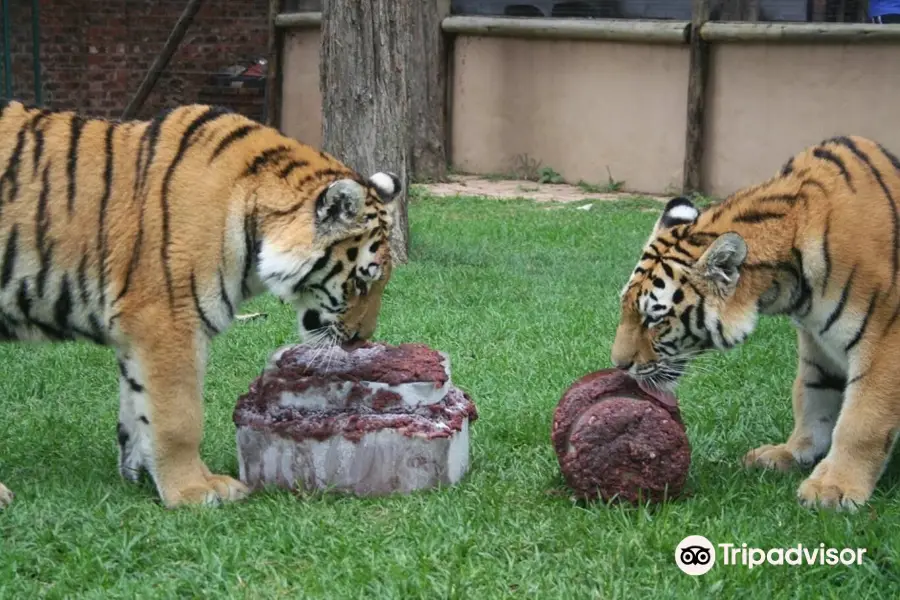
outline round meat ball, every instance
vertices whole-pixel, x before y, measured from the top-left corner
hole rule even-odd
[[[650,501],[659,502],[679,495],[683,489],[690,465],[690,447],[674,396],[642,389],[630,376],[618,370],[610,369],[588,374],[574,383],[561,398],[554,416],[552,439],[562,472],[569,487],[582,499],[623,500],[634,503]]]

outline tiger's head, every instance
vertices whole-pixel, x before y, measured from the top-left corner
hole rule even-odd
[[[611,353],[612,362],[618,368],[626,371],[644,386],[672,392],[692,358],[705,351],[731,348],[745,339],[756,324],[757,305],[751,295],[738,288],[742,278],[741,268],[746,259],[748,250],[744,239],[737,233],[707,231],[696,223],[701,212],[686,198],[674,198],[668,202],[645,246],[641,258],[621,293],[620,317]]]
[[[260,206],[262,230],[258,240],[258,272],[262,284],[282,300],[293,305],[297,309],[300,343],[338,344],[370,338],[374,332],[381,305],[383,292],[391,275],[392,266],[389,239],[392,226],[391,204],[401,191],[401,181],[393,173],[379,172],[366,179],[344,172],[313,187],[311,196],[281,200],[277,203],[270,199]]]

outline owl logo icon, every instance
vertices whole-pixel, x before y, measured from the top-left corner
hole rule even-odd
[[[683,539],[677,546],[675,550],[675,563],[684,573],[694,576],[705,574],[714,566],[716,558],[714,545],[705,536],[691,535]]]

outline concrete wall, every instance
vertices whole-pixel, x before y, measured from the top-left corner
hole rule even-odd
[[[475,174],[510,173],[525,156],[559,172],[569,181],[606,182],[609,170],[615,180],[624,180],[626,190],[664,194],[680,190],[683,169],[688,67],[687,45],[577,41],[458,35],[452,59],[450,149],[453,168]],[[712,47],[703,172],[706,192],[722,196],[772,175],[790,155],[835,134],[860,134],[874,137],[900,154],[900,112],[895,94],[900,90],[900,49],[897,44],[717,43]],[[318,73],[319,31],[303,29],[288,32],[285,51],[283,127],[287,133],[315,145],[321,142],[321,98]]]
[[[712,47],[704,171],[705,186],[712,194],[725,195],[740,187],[772,176],[789,157],[806,146],[838,134],[857,134],[874,137],[888,148],[900,154],[900,47],[896,44],[813,45],[788,44],[720,44]]]
[[[452,164],[459,170],[474,173],[508,173],[516,167],[517,157],[526,154],[559,172],[569,181],[607,182],[610,172],[615,180],[625,180],[625,188],[655,193],[681,184],[686,113],[687,46],[584,41],[540,40],[465,36],[457,38],[454,56],[451,135]]]

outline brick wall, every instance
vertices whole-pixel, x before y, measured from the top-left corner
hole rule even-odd
[[[40,34],[43,104],[51,108],[80,110],[88,114],[118,117],[124,109],[167,39],[188,0],[40,0]],[[200,94],[210,75],[234,64],[250,65],[256,58],[266,58],[267,34],[267,0],[205,0],[182,43],[137,116],[148,117],[164,107],[210,99],[209,94]],[[14,84],[13,96],[29,102],[34,101],[31,30],[31,1],[18,0],[9,3]],[[230,100],[223,96],[221,104],[235,103],[234,109],[260,119],[263,100],[262,89]]]

